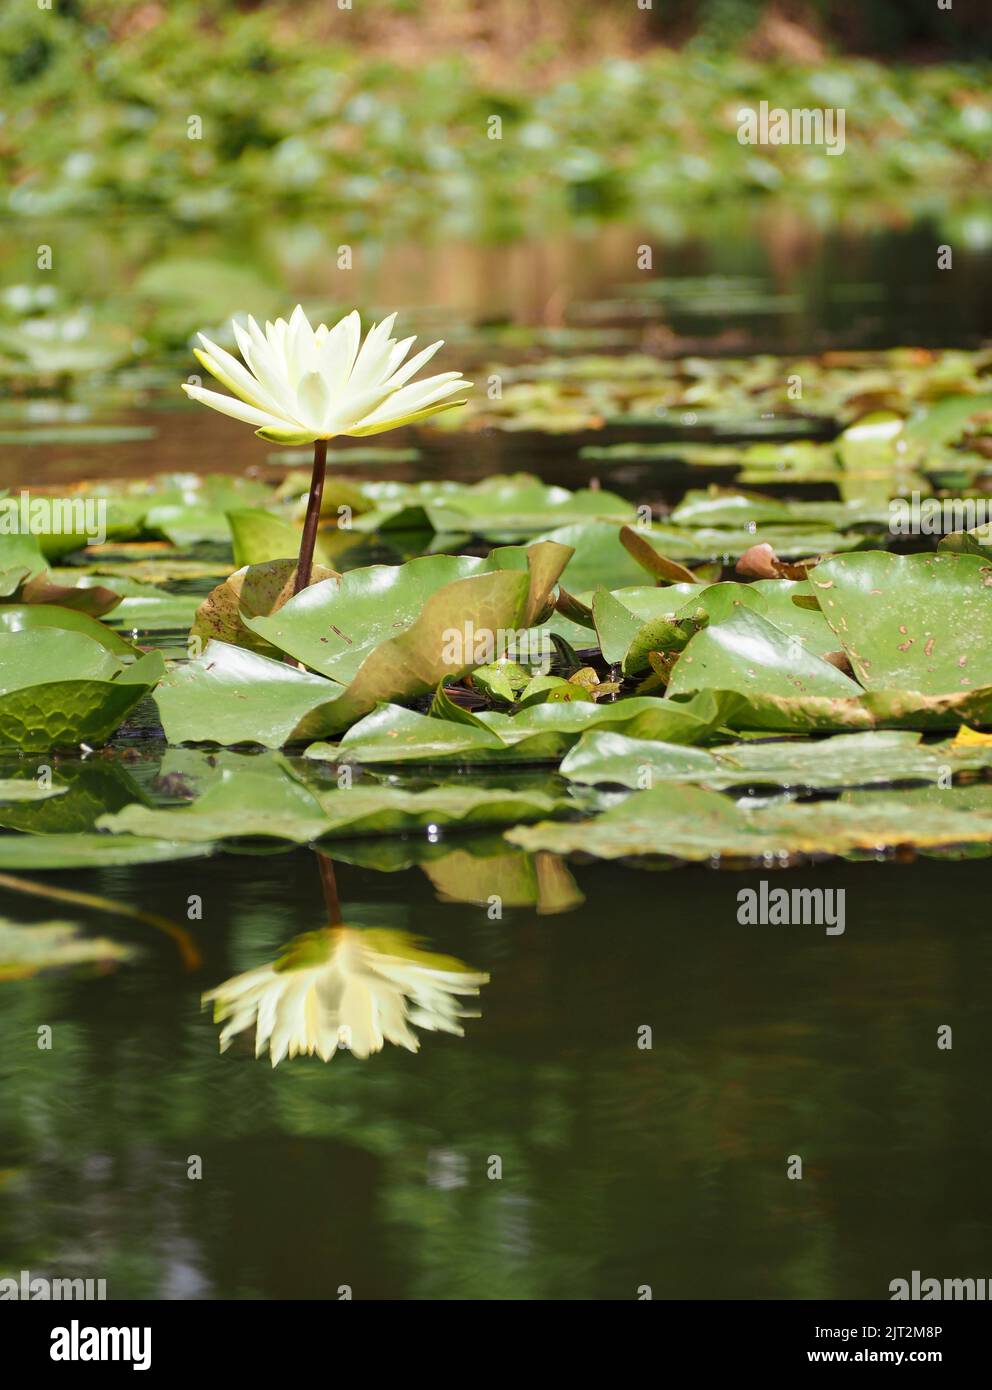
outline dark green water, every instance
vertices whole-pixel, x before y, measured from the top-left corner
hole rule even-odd
[[[188,892],[203,894],[203,972],[185,977],[168,942],[148,941],[140,964],[100,978],[6,984],[3,996],[3,1135],[8,1171],[0,1198],[4,1265],[107,1277],[111,1294],[151,1297],[336,1297],[344,1284],[358,1297],[631,1298],[647,1283],[656,1297],[886,1297],[889,1281],[911,1272],[983,1275],[992,1234],[986,1105],[992,951],[985,929],[986,863],[823,866],[787,880],[846,889],[847,931],[835,938],[812,926],[740,927],[735,895],[759,876],[688,869],[659,874],[592,865],[575,869],[586,904],[561,916],[508,907],[498,923],[480,906],[439,902],[421,868],[389,874],[338,866],[345,920],[403,927],[492,975],[463,1039],[427,1034],[417,1056],[389,1047],[365,1063],[341,1052],[328,1065],[303,1057],[273,1070],[243,1039],[220,1057],[213,1021],[197,1007],[200,988],[273,958],[290,935],[320,925],[323,904],[311,852],[78,876],[78,885],[182,918]],[[35,1046],[39,1023],[55,1030],[50,1053]],[[953,1026],[953,1050],[937,1050],[938,1026]],[[803,1181],[786,1179],[787,1158],[803,1157]],[[187,1178],[189,1156],[203,1157],[203,1179]],[[637,1046],[644,1024],[651,1028],[651,1050]],[[493,1155],[502,1159],[502,1178],[488,1177]]]
[[[185,921],[188,896],[202,896],[203,920],[189,925],[204,958],[198,973],[184,972],[173,943],[143,927],[0,890],[0,911],[19,922],[66,916],[142,948],[134,962],[110,973],[57,974],[0,985],[0,1270],[107,1278],[110,1297],[338,1297],[344,1285],[358,1298],[633,1298],[647,1285],[655,1297],[885,1298],[895,1277],[987,1277],[992,1231],[986,1103],[992,1025],[986,860],[829,864],[774,875],[777,884],[846,890],[846,932],[830,938],[818,926],[739,926],[736,895],[762,875],[691,868],[652,873],[622,865],[571,865],[582,902],[554,915],[509,905],[496,922],[487,915],[488,869],[468,874],[470,901],[444,900],[430,878],[464,842],[409,846],[425,863],[387,873],[338,861],[338,887],[346,923],[406,930],[490,976],[462,1039],[426,1032],[416,1056],[390,1046],[371,1059],[256,1061],[246,1033],[223,1056],[199,993],[276,957],[287,941],[326,920],[314,854],[305,850],[39,878]],[[874,304],[858,342],[969,345],[982,327],[974,278],[942,299],[926,279],[911,315],[905,277],[932,240],[925,229],[890,240],[888,257],[867,237],[852,271]],[[127,458],[120,472],[173,466],[180,455],[207,467],[202,429],[175,417],[162,450]],[[574,469],[560,439],[543,455],[481,440],[488,464]],[[805,321],[806,300],[785,324],[793,340],[852,342],[849,321]],[[823,303],[835,264],[825,252],[795,272]],[[734,253],[772,289],[774,277],[762,244],[751,240]],[[727,264],[724,242],[699,249],[684,275]],[[953,1028],[953,1049],[937,1049],[940,1026]],[[803,1159],[802,1181],[786,1177],[793,1155]],[[40,1026],[53,1028],[51,1050],[37,1047]]]

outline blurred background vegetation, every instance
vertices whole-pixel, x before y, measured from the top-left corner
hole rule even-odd
[[[457,228],[506,236],[509,209],[529,208],[538,226],[552,213],[596,215],[803,189],[832,194],[974,189],[992,126],[986,67],[980,64],[982,6],[965,0],[942,12],[932,0],[810,0],[792,5],[776,0],[657,0],[645,11],[632,0],[584,0],[536,5],[523,0],[355,0],[349,10],[332,3],[249,3],[134,0],[57,0],[51,11],[17,0],[0,17],[2,211],[32,216],[126,208],[159,210],[188,223],[236,217],[247,198],[273,209],[326,208],[339,212],[349,233],[411,227],[444,219]],[[845,107],[848,149],[840,160],[804,146],[741,149],[736,140],[738,108],[764,99],[781,106]],[[492,116],[501,119],[500,138],[492,138]]]

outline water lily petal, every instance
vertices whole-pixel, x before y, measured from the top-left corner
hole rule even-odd
[[[388,418],[397,418],[421,409],[450,395],[455,391],[469,388],[472,384],[463,380],[458,372],[447,372],[420,382],[414,382],[389,395],[382,403],[356,418],[359,425],[377,424]]]
[[[282,415],[281,404],[272,393],[266,390],[257,379],[230,354],[210,341],[205,335],[199,334],[205,349],[194,349],[194,355],[207,370],[233,393],[246,402],[276,415]]]
[[[333,435],[320,431],[309,430],[303,426],[272,425],[255,431],[258,438],[280,445],[289,446],[296,446],[312,443],[321,438],[331,438]]]
[[[329,414],[331,397],[326,382],[318,371],[310,371],[303,376],[297,390],[297,416],[299,420],[319,431],[325,429],[325,420]]]
[[[255,425],[281,428],[285,426],[285,421],[272,414],[233,397],[229,397],[200,387],[184,383],[182,388],[190,398],[205,404],[222,413]]]
[[[365,437],[412,424],[444,411],[467,404],[465,397],[432,405],[399,418],[390,418],[375,424],[362,424],[354,426],[343,432],[352,437]]]
[[[385,385],[391,390],[397,390],[402,386],[419,370],[430,361],[439,349],[443,346],[444,340],[440,340],[423,349],[390,376]]]
[[[349,380],[349,391],[361,392],[367,390],[383,380],[385,366],[388,361],[391,349],[389,335],[396,317],[395,312],[370,330],[358,355]]]

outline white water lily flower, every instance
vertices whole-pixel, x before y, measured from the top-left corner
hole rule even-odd
[[[268,1047],[273,1068],[285,1057],[315,1053],[327,1062],[341,1045],[361,1059],[381,1050],[385,1040],[415,1052],[420,1044],[412,1026],[463,1036],[460,1018],[478,1016],[462,1010],[456,996],[477,994],[489,975],[470,971],[461,961],[421,950],[415,938],[405,932],[337,926],[298,936],[276,962],[234,977],[203,996],[203,1003],[214,1002],[214,1021],[225,1021],[219,1044],[224,1052],[234,1036],[255,1024],[256,1058]]]
[[[200,333],[203,349],[194,349],[197,360],[234,395],[229,396],[184,383],[186,395],[221,412],[254,425],[259,437],[280,444],[297,445],[344,436],[366,436],[412,423],[466,402],[448,398],[472,385],[452,370],[415,382],[410,379],[431,359],[444,340],[434,343],[406,361],[414,336],[400,341],[390,337],[396,314],[373,326],[362,343],[360,315],[355,310],[329,329],[324,323],[313,329],[299,304],[287,322],[281,318],[261,329],[250,315],[245,329],[235,321],[232,326],[245,365]]]

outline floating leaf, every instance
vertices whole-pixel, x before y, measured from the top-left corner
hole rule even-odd
[[[32,603],[28,604],[0,604],[0,634],[38,631],[46,629],[56,629],[80,634],[120,658],[129,659],[139,655],[138,649],[114,631],[83,611],[49,604]]]
[[[560,774],[572,781],[593,785],[617,785],[643,790],[662,781],[689,782],[716,789],[747,786],[826,789],[918,781],[938,783],[957,774],[992,769],[992,747],[951,741],[924,745],[920,733],[895,730],[836,735],[822,740],[752,741],[728,744],[710,750],[626,737],[619,734],[594,731],[585,734],[560,765]]]
[[[306,757],[346,763],[384,763],[452,761],[467,763],[556,761],[584,733],[591,728],[619,730],[633,737],[684,743],[700,743],[726,722],[728,712],[738,698],[730,694],[721,701],[707,691],[691,700],[679,702],[651,697],[634,697],[613,703],[565,702],[536,704],[509,715],[490,710],[474,716],[462,710],[460,720],[431,717],[394,705],[383,705],[352,727],[337,745],[318,743],[306,749]]]
[[[309,672],[223,642],[210,641],[196,660],[170,669],[154,693],[165,734],[170,743],[203,741],[223,744],[256,743],[275,748],[290,742],[324,737],[337,727],[331,708],[341,693],[341,687]]]
[[[161,653],[150,653],[124,668],[105,646],[81,632],[43,626],[32,630],[0,633],[0,745],[36,752],[67,744],[104,742],[127,714],[156,684],[165,670]],[[72,614],[72,618],[81,619],[86,615]]]
[[[649,790],[635,792],[593,820],[576,823],[545,822],[533,827],[520,827],[507,832],[506,839],[528,850],[586,854],[605,859],[663,856],[687,860],[708,860],[715,856],[752,861],[770,855],[841,855],[901,846],[932,848],[992,842],[992,801],[977,809],[966,788],[941,790],[938,802],[919,802],[909,793],[862,793],[833,802],[798,803],[783,799],[767,802],[736,802],[721,793],[669,782]]]
[[[205,856],[211,852],[212,846],[126,835],[113,835],[96,832],[34,835],[14,833],[0,836],[0,870],[35,871],[69,869],[78,871],[105,867],[156,863]]]
[[[856,676],[867,690],[917,691],[929,696],[972,690],[992,685],[992,564],[976,556],[948,553],[902,556],[873,551],[864,555],[837,557],[821,564],[809,578],[824,615],[847,653]]]
[[[539,792],[440,787],[421,792],[409,792],[390,787],[357,785],[333,790],[303,785],[285,763],[268,761],[254,768],[252,759],[225,767],[220,776],[189,806],[159,809],[133,805],[98,821],[99,828],[145,836],[198,841],[245,836],[265,836],[304,842],[332,836],[401,833],[433,826],[473,826],[529,820],[554,813],[560,803],[555,797]]]
[[[303,527],[271,512],[260,509],[240,508],[228,512],[227,517],[233,546],[234,564],[237,569],[298,556],[300,547]],[[330,569],[330,552],[334,548],[329,542],[327,532],[318,533],[314,554],[319,563]],[[349,544],[354,544],[354,537],[350,537]]]
[[[807,650],[795,636],[787,633],[756,611],[743,605],[721,622],[714,622],[695,635],[679,656],[668,687],[668,695],[684,694],[702,689],[731,690],[747,694],[754,692],[762,696],[807,696],[842,697],[859,694],[859,687],[833,665]]]

